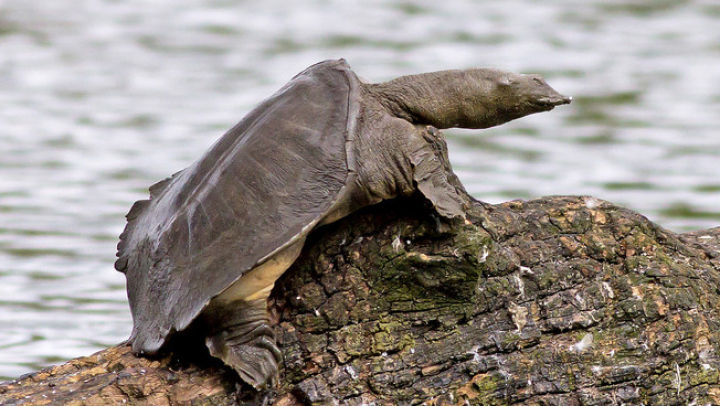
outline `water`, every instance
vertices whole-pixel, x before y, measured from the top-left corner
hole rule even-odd
[[[637,0],[633,1],[584,0],[544,2],[517,0],[498,2],[376,0],[372,1],[240,2],[225,0],[82,0],[3,0],[0,4],[0,304],[0,379],[7,379],[124,341],[132,328],[121,275],[112,269],[116,240],[124,225],[123,215],[134,201],[145,197],[147,186],[188,165],[253,106],[307,66],[323,59],[345,57],[360,75],[375,82],[410,73],[477,66],[543,74],[558,91],[575,96],[574,104],[488,131],[449,131],[451,161],[471,193],[489,203],[554,194],[589,194],[629,207],[678,232],[720,225],[720,174],[720,6],[714,1]]]

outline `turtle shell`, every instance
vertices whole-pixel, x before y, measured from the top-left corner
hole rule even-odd
[[[253,110],[192,165],[150,188],[150,199],[136,202],[127,215],[128,223],[118,245],[116,269],[126,274],[128,295],[134,323],[131,339],[135,352],[156,353],[172,332],[183,330],[198,316],[211,300],[249,271],[283,248],[306,235],[328,212],[342,193],[348,179],[349,167],[346,143],[353,135],[359,81],[344,60],[322,62],[308,68]]]

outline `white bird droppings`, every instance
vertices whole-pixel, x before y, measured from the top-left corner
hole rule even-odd
[[[397,253],[401,251],[404,247],[404,246],[399,236],[396,236],[393,241],[392,244],[393,252]]]
[[[586,350],[592,346],[593,342],[593,336],[591,333],[587,333],[579,342],[570,346],[569,345],[569,350],[575,352],[582,352]]]

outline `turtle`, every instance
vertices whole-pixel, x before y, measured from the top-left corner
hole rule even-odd
[[[338,220],[366,206],[419,191],[443,219],[465,218],[465,202],[459,192],[448,181],[448,176],[430,138],[441,136],[437,130],[454,127],[482,129],[571,102],[571,98],[559,94],[538,75],[526,75],[491,69],[450,70],[405,76],[383,83],[366,83],[358,78],[344,59],[324,61],[310,66],[261,103],[221,137],[201,158],[185,169],[149,187],[149,199],[137,201],[127,213],[127,224],[119,240],[115,268],[125,274],[133,327],[129,341],[135,354],[156,355],[176,333],[186,330],[196,320],[203,320],[205,340],[209,353],[237,372],[241,379],[260,391],[276,384],[282,354],[275,341],[267,312],[267,299],[277,279],[295,262],[310,231]]]

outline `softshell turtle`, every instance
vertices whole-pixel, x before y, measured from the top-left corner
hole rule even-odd
[[[570,98],[560,95],[536,75],[523,75],[488,69],[453,70],[406,76],[381,84],[362,83],[344,60],[321,62],[306,69],[248,114],[195,163],[175,175],[150,187],[150,199],[136,202],[127,215],[128,224],[119,241],[116,268],[127,276],[127,290],[134,323],[130,341],[136,353],[152,354],[160,350],[172,334],[185,329],[199,317],[207,327],[206,344],[212,354],[237,371],[241,378],[258,389],[274,382],[281,356],[268,321],[266,301],[278,277],[295,261],[310,230],[335,221],[363,207],[419,190],[445,218],[464,217],[463,200],[451,185],[427,134],[439,134],[434,130],[427,132],[427,126],[439,127],[486,128],[570,102]]]

